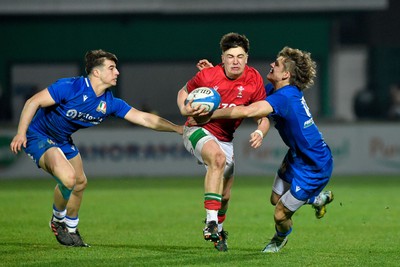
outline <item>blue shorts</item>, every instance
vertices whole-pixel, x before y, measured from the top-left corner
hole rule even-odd
[[[299,200],[306,201],[312,197],[317,196],[324,188],[328,183],[332,174],[333,168],[333,159],[331,158],[325,165],[322,169],[318,170],[306,170],[301,166],[295,164],[288,161],[286,156],[281,167],[278,172],[278,176],[285,181],[291,185],[290,191],[295,198]]]
[[[71,138],[67,141],[59,144],[51,138],[28,130],[27,135],[27,145],[24,149],[25,153],[34,161],[39,168],[40,168],[39,164],[39,160],[48,149],[52,147],[56,147],[60,148],[68,160],[74,158],[79,152],[78,148],[74,144]]]

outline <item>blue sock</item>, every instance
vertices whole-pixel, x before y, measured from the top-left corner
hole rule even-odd
[[[277,236],[280,237],[284,238],[285,237],[289,235],[292,231],[292,227],[289,229],[290,230],[284,233],[278,231],[276,227],[275,226]]]

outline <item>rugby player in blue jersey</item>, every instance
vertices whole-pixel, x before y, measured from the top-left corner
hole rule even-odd
[[[70,135],[80,129],[94,126],[103,122],[107,117],[112,116],[124,119],[134,124],[140,125],[158,131],[175,132],[182,134],[183,127],[172,123],[156,115],[135,109],[121,99],[114,97],[109,88],[116,85],[119,74],[117,67],[117,57],[112,53],[102,50],[93,50],[86,53],[85,58],[85,69],[88,77],[77,77],[61,79],[34,95],[26,101],[21,114],[17,132],[10,145],[11,152],[17,153],[23,149],[28,156],[33,159],[37,166],[52,175],[57,182],[54,192],[53,213],[50,223],[51,228],[58,242],[66,246],[88,247],[88,245],[83,241],[77,228],[79,220],[78,216],[83,194],[87,184],[87,179],[83,169],[82,158]]]
[[[276,61],[270,64],[271,68],[266,78],[271,82],[266,86],[267,96],[266,100],[256,102],[249,105],[218,109],[212,115],[212,119],[230,118],[234,119],[252,117],[268,116],[274,123],[283,141],[289,149],[277,173],[272,187],[271,202],[276,207],[274,216],[276,233],[263,250],[263,252],[271,253],[278,252],[287,242],[288,236],[292,230],[292,215],[305,204],[311,204],[315,209],[316,218],[322,218],[326,212],[326,205],[334,199],[331,191],[322,191],[328,183],[333,169],[333,158],[329,147],[325,142],[314,121],[303,95],[303,91],[313,85],[316,74],[316,64],[311,58],[310,53],[286,47],[278,53]]]

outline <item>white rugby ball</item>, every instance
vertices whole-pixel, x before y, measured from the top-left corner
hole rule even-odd
[[[219,107],[221,100],[219,93],[214,89],[213,88],[203,87],[199,87],[190,92],[186,100],[185,104],[189,101],[193,99],[193,101],[191,105],[193,108],[201,104],[201,108],[204,107],[206,112],[211,112],[215,111]]]

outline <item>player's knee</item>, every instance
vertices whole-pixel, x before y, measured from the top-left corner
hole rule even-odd
[[[284,223],[287,219],[284,213],[276,211],[274,215],[274,220],[277,225],[280,225]]]
[[[272,191],[270,198],[270,203],[274,206],[276,206],[279,201],[281,197],[281,195],[279,195]]]
[[[216,153],[213,160],[213,164],[216,168],[221,169],[225,169],[226,158],[225,154],[221,151],[220,151]]]
[[[289,219],[289,214],[286,213],[285,210],[284,206],[280,203],[276,205],[274,216],[274,220],[277,225],[283,224],[285,222]]]
[[[75,186],[76,182],[76,176],[75,171],[71,171],[69,172],[65,172],[63,175],[63,177],[60,177],[60,181],[61,180],[63,185],[67,188],[71,189]]]
[[[78,176],[76,180],[76,185],[75,183],[74,191],[79,192],[85,190],[87,186],[88,182],[86,176],[83,174],[82,176]]]
[[[276,206],[276,204],[277,204],[279,199],[277,199],[273,196],[271,195],[270,199],[270,203],[274,206]]]

